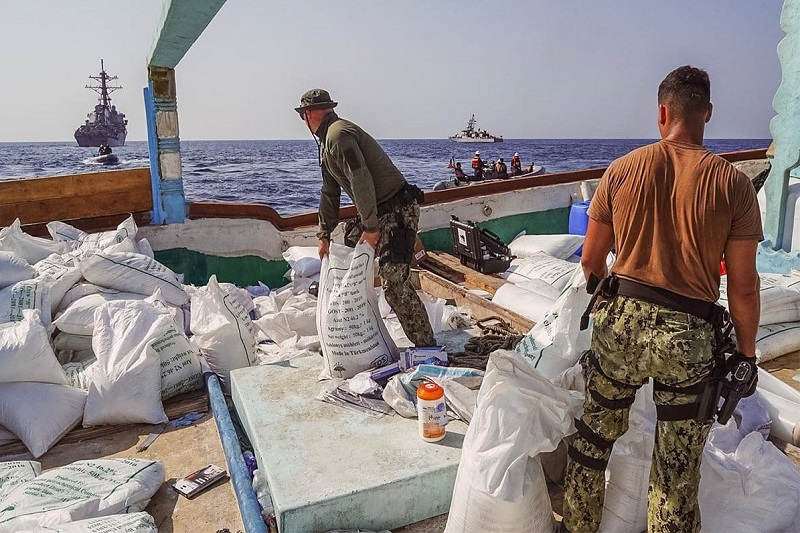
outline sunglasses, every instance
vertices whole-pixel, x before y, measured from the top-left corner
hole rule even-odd
[[[302,121],[305,121],[306,114],[305,111],[301,111],[300,110],[299,115]]]

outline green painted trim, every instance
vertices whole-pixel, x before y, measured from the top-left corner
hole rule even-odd
[[[498,235],[505,243],[509,243],[517,234],[524,230],[529,234],[564,234],[568,232],[568,227],[570,207],[565,207],[544,211],[512,215],[479,223],[479,227],[486,229]],[[420,236],[427,250],[438,251],[453,253],[452,237],[450,227],[431,230],[422,232]]]
[[[289,268],[288,264],[282,260],[267,260],[260,257],[251,255],[235,257],[224,257],[205,254],[183,248],[155,251],[155,259],[171,269],[175,272],[184,274],[184,283],[198,285],[206,285],[210,276],[216,274],[219,281],[233,283],[240,287],[255,285],[260,281],[272,288],[280,287],[286,284],[287,280],[283,276]]]

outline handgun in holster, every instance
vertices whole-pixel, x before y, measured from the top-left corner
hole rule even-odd
[[[580,330],[582,331],[588,328],[590,317],[594,309],[597,299],[601,297],[606,298],[613,297],[616,293],[616,286],[618,282],[618,278],[612,274],[610,274],[602,279],[591,272],[586,287],[587,293],[591,294],[592,296],[586,309],[581,317],[580,324]]]

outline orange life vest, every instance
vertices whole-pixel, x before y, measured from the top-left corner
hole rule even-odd
[[[480,168],[480,159],[478,156],[474,156],[472,159],[472,168],[475,169]]]
[[[512,156],[511,162],[511,166],[514,167],[521,167],[521,163],[520,158],[516,156]]]

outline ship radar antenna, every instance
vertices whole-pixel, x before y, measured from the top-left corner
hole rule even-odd
[[[101,70],[98,76],[88,76],[90,79],[98,81],[100,85],[86,85],[85,88],[93,89],[99,96],[99,100],[104,109],[109,108],[111,100],[109,94],[113,91],[124,88],[121,86],[114,86],[108,85],[109,81],[118,79],[117,76],[109,76],[104,69],[104,62],[101,58]]]

